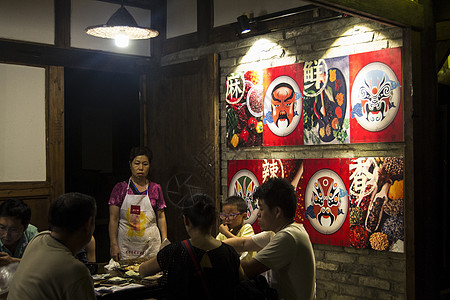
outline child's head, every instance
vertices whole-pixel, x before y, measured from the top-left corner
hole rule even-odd
[[[221,219],[223,224],[227,224],[231,230],[232,229],[238,228],[243,225],[244,221],[247,217],[247,205],[244,199],[238,196],[231,196],[222,201],[222,210],[220,214]]]

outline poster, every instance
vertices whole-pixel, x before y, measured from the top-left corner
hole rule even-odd
[[[404,209],[403,176],[404,169],[402,157],[369,157],[367,158],[357,158],[351,159],[350,166],[350,187],[349,191],[350,197],[350,243],[352,247],[359,248],[370,248],[381,251],[386,250],[397,252],[404,252]]]
[[[262,75],[262,71],[247,71],[245,72],[239,72],[228,74],[226,81],[226,131],[227,129],[226,138],[228,148],[235,149],[262,145],[262,137],[263,125],[262,121],[263,115],[263,96]]]
[[[349,118],[349,94],[348,56],[341,57],[315,60],[304,63],[303,72],[304,101],[303,106],[304,144],[307,145],[319,144],[346,143],[350,143]]]
[[[389,142],[398,142],[403,141],[403,121],[401,84],[402,80],[401,75],[401,48],[394,48],[352,55],[349,56],[351,111],[350,126],[351,136],[350,143],[356,143]]]
[[[349,228],[349,213],[348,184],[349,176],[348,159],[309,159],[304,161],[304,172],[303,177],[300,183],[304,192],[303,197],[298,201],[303,202],[306,210],[305,215],[306,219],[304,225],[310,237],[311,242],[315,243],[344,246],[349,246],[349,240],[348,236]]]
[[[297,199],[297,210],[295,216],[295,222],[304,224],[312,243],[336,245],[361,249],[370,249],[382,251],[404,252],[404,205],[403,182],[404,165],[402,157],[365,157],[361,158],[317,159],[282,159],[236,160],[228,161],[228,196],[239,195],[246,200],[248,207],[248,217],[245,222],[252,225],[256,233],[260,231],[257,219],[258,206],[257,199],[252,198],[255,189],[271,177],[279,177],[286,178],[295,188]]]
[[[253,194],[256,188],[271,177],[280,177],[285,178],[291,182],[296,187],[303,172],[302,164],[302,160],[294,159],[264,159],[262,160],[232,160],[227,162],[227,181],[228,191],[227,196],[238,195],[245,199],[248,208],[247,210],[248,216],[245,222],[252,225],[256,234],[261,231],[257,221],[257,216],[258,208],[256,199],[253,199]],[[305,210],[298,206],[297,209],[296,219],[301,219]],[[299,195],[299,189],[296,194]]]
[[[263,109],[264,113],[263,132],[263,146],[276,146],[299,145],[303,145],[303,116],[302,112],[303,106],[302,102],[303,98],[302,86],[303,82],[302,75],[302,64],[294,64],[290,65],[264,69],[263,72],[263,84],[264,104]]]
[[[255,70],[228,74],[226,81],[226,136],[227,146],[231,149],[259,146],[291,146],[302,145],[395,142],[403,142],[403,115],[401,81],[401,48],[392,48],[346,56],[314,60],[301,63],[264,69],[260,71]]]

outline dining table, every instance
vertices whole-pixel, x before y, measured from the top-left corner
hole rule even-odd
[[[161,300],[166,299],[166,293],[161,273],[143,278],[139,277],[138,270],[139,265],[145,261],[145,258],[139,258],[137,259],[125,260],[119,261],[117,266],[111,270],[104,267],[108,265],[107,263],[101,263],[87,264],[87,267],[90,269],[94,283],[95,292],[98,300],[138,299],[156,299]]]

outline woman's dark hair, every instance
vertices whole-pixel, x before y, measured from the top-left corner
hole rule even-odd
[[[131,163],[134,159],[134,158],[138,156],[143,155],[147,156],[149,163],[151,163],[153,156],[153,154],[151,150],[147,147],[133,147],[130,151],[129,162]]]
[[[253,195],[254,199],[262,199],[267,206],[271,209],[277,206],[280,207],[285,217],[290,218],[294,218],[296,210],[297,204],[297,199],[296,194],[294,188],[289,181],[283,178],[269,178],[268,180],[256,189]]]
[[[199,228],[203,231],[209,231],[216,220],[216,215],[215,206],[213,200],[208,195],[204,194],[195,194],[188,198],[183,201],[182,212],[185,217],[189,219],[193,226]]]
[[[51,204],[49,214],[49,222],[51,230],[59,229],[69,233],[72,233],[81,228],[90,217],[95,217],[97,208],[95,199],[91,196],[80,193],[68,193],[60,196]]]
[[[13,217],[21,220],[21,224],[25,227],[26,226],[30,223],[31,215],[31,210],[29,206],[23,201],[19,199],[12,198],[7,200],[0,205],[0,217]]]

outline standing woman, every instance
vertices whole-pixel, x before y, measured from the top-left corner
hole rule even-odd
[[[109,226],[110,248],[111,259],[118,260],[130,259],[147,256],[153,257],[159,251],[161,244],[161,240],[167,240],[167,227],[164,209],[166,206],[163,196],[162,190],[160,185],[149,180],[148,175],[153,153],[146,147],[133,147],[130,152],[129,162],[131,173],[129,180],[117,183],[113,189],[108,203],[110,214]]]

